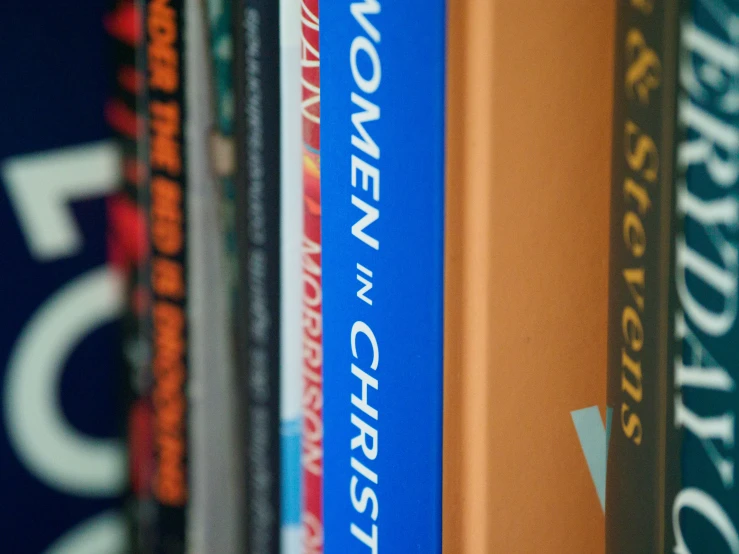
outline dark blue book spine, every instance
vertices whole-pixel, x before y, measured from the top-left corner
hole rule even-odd
[[[324,391],[324,508],[326,553],[421,552],[431,554],[441,552],[442,422],[443,371],[442,366],[443,310],[445,82],[445,2],[441,0],[409,0],[384,4],[376,0],[348,2],[325,0],[321,5],[321,204],[323,245]]]
[[[110,3],[88,0],[67,4],[8,2],[1,3],[0,59],[4,71],[13,76],[0,90],[0,229],[3,236],[1,285],[4,301],[0,319],[0,491],[1,551],[16,554],[47,552],[122,552],[126,523],[120,511],[125,481],[125,448],[119,437],[121,417],[118,327],[123,306],[122,275],[107,262],[110,257],[105,198],[120,186],[120,151],[105,120],[105,108],[113,88],[112,44],[102,24]]]

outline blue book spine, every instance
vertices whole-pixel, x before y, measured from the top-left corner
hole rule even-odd
[[[323,0],[321,7],[321,203],[323,248],[324,334],[324,509],[326,554],[394,552],[434,554],[441,551],[442,472],[444,179],[446,6],[444,0],[408,0],[401,2]]]
[[[676,355],[673,376],[674,387],[667,418],[679,436],[680,481],[667,506],[672,532],[666,545],[676,553],[739,552],[739,498],[737,490],[737,411],[739,407],[739,210],[739,36],[736,25],[739,20],[739,2],[715,0],[684,1],[680,35],[680,91],[677,104],[677,121],[682,137],[677,147],[676,218],[679,227],[675,245],[675,276],[677,303],[675,318]]]

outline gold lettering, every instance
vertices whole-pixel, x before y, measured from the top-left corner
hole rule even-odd
[[[645,271],[643,267],[638,268],[632,268],[623,270],[623,275],[630,293],[640,311],[644,311],[644,297],[643,293],[638,291],[636,285],[639,285],[642,291],[645,289]]]
[[[635,8],[642,12],[643,14],[648,15],[653,11],[654,0],[631,0],[631,5]]]
[[[621,412],[621,418],[622,428],[626,436],[634,442],[637,446],[641,444],[642,440],[642,425],[639,416],[635,413],[630,413],[628,416],[628,420],[626,419],[627,413],[631,411],[631,409],[627,403],[622,403]]]
[[[642,132],[638,125],[627,119],[625,126],[625,130],[624,134],[626,159],[629,166],[633,171],[641,172],[642,176],[649,182],[653,183],[657,180],[659,165],[659,156],[657,148],[652,138]]]
[[[639,258],[643,255],[646,249],[646,234],[641,220],[638,215],[632,211],[628,211],[625,215],[623,221],[623,237],[626,245],[629,249],[634,257]]]
[[[624,195],[626,199],[631,198],[637,202],[639,211],[642,215],[646,215],[647,210],[651,207],[651,202],[647,190],[632,179],[627,177],[624,182]]]
[[[625,349],[622,349],[622,391],[627,392],[636,403],[641,402],[643,396],[641,362],[633,360],[627,353]],[[629,375],[631,375],[635,383],[631,382]]]
[[[632,306],[626,306],[622,313],[622,331],[624,339],[634,352],[638,352],[642,350],[644,338],[643,326],[638,312]]]
[[[636,98],[643,104],[649,104],[649,96],[651,91],[657,89],[660,85],[662,70],[661,63],[655,51],[648,47],[642,32],[637,29],[631,29],[626,35],[626,45],[627,69],[625,82],[626,86],[626,93],[629,98]]]

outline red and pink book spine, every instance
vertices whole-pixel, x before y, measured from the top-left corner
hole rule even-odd
[[[320,160],[320,88],[319,21],[318,0],[302,0],[301,17],[302,30],[301,49],[303,143],[303,177],[304,229],[302,251],[303,303],[303,410],[302,443],[303,501],[302,511],[304,554],[323,554],[323,427],[322,414],[323,398],[322,375],[322,314],[321,253]]]

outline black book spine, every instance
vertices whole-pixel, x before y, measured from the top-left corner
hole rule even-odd
[[[241,375],[244,422],[246,497],[246,551],[253,554],[278,554],[280,550],[280,405],[280,97],[279,2],[272,0],[237,0],[234,4],[234,63],[236,170],[235,186],[237,245],[239,256],[238,296],[239,304],[237,357]]]
[[[186,198],[187,194],[185,132],[185,77],[184,26],[185,0],[146,0],[144,7],[146,62],[148,177],[146,181],[146,199],[151,254],[147,277],[151,296],[150,313],[150,343],[151,347],[154,467],[152,484],[156,522],[153,544],[155,553],[177,554],[186,552],[186,520],[189,496],[187,423],[188,413],[186,390],[188,379],[187,266]]]
[[[113,0],[112,8],[105,21],[106,30],[114,39],[114,71],[115,95],[106,106],[106,119],[115,133],[122,153],[122,186],[120,191],[109,203],[109,239],[112,263],[124,274],[126,303],[121,322],[121,356],[123,372],[122,389],[124,431],[128,452],[128,486],[125,497],[125,508],[129,530],[130,552],[145,553],[151,552],[150,536],[152,527],[147,508],[151,501],[151,430],[152,420],[151,389],[151,370],[146,332],[149,295],[145,293],[146,287],[145,271],[148,255],[148,240],[146,228],[145,205],[141,196],[145,178],[144,99],[142,0]]]
[[[619,0],[617,18],[611,214],[611,236],[607,402],[614,414],[608,454],[606,512],[606,551],[610,554],[665,552],[665,493],[674,476],[667,473],[668,429],[667,387],[672,358],[672,331],[674,323],[670,316],[673,238],[673,177],[675,142],[676,53],[679,16],[677,3],[670,0]]]

